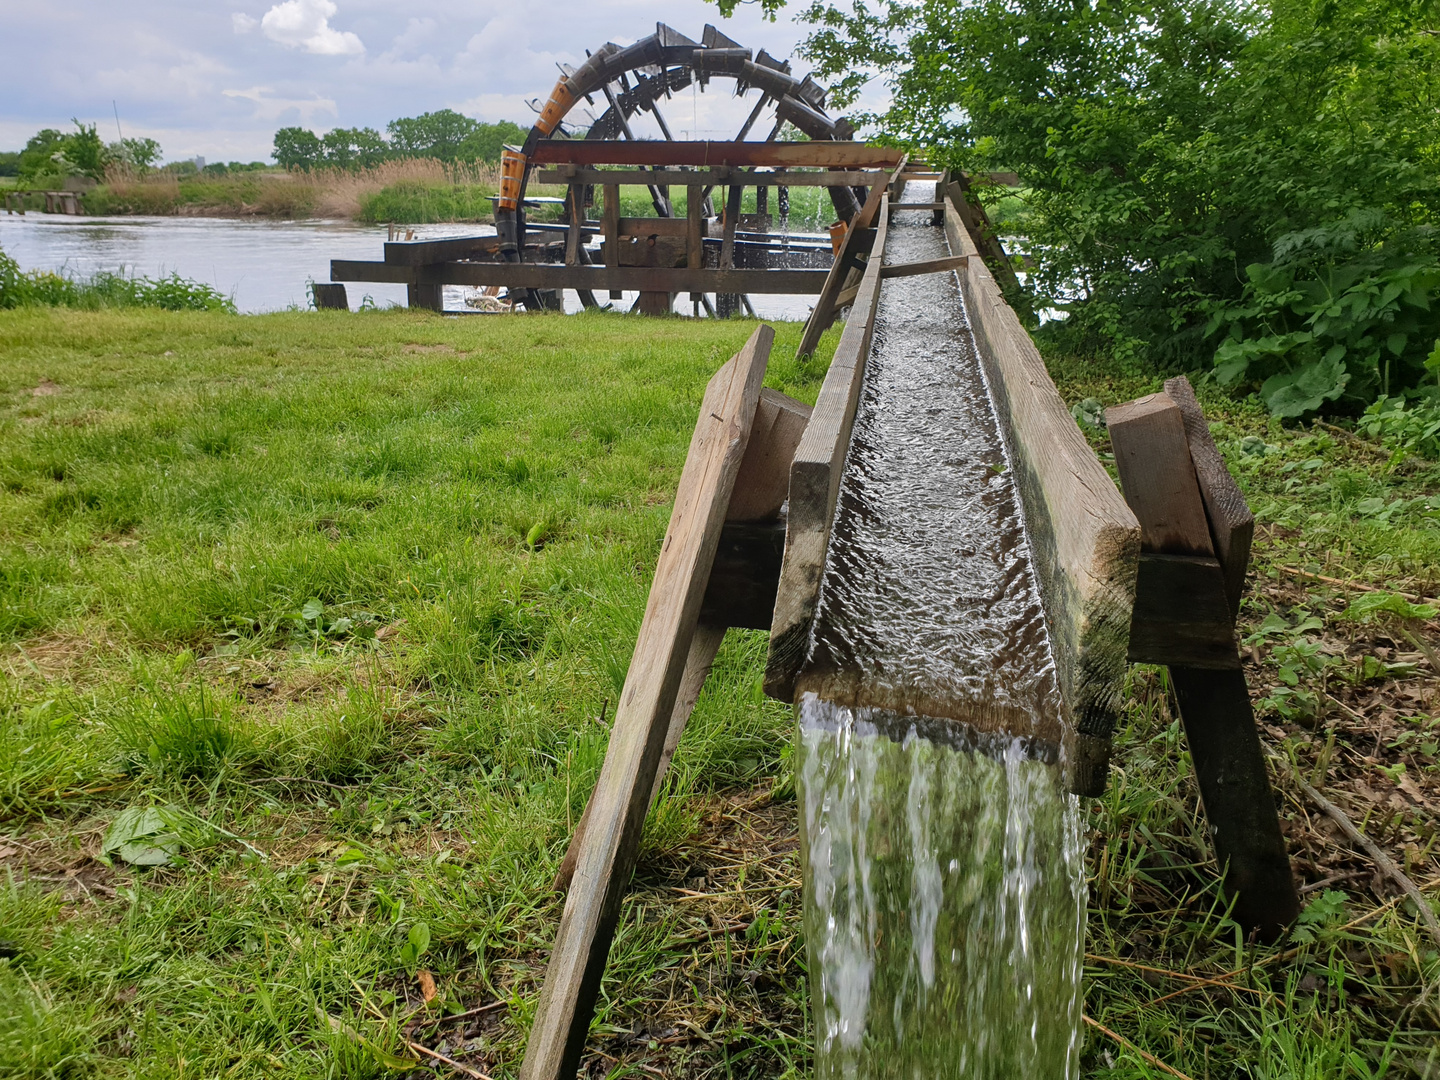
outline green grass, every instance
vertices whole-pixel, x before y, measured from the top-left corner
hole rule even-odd
[[[499,1077],[515,1075],[560,906],[548,886],[603,759],[607,716],[622,683],[702,387],[754,324],[589,314],[445,319],[422,312],[227,314],[20,309],[0,319],[0,1077],[401,1076],[409,1038]],[[1191,1077],[1401,1077],[1434,1067],[1436,953],[1403,906],[1383,907],[1367,876],[1318,893],[1300,941],[1250,946],[1225,919],[1187,759],[1158,672],[1135,670],[1109,791],[1092,805],[1090,953],[1211,978],[1241,968],[1240,989],[1206,986],[1156,1002],[1189,982],[1096,959],[1087,971],[1087,1013]],[[748,631],[729,635],[646,832],[645,858],[623,912],[587,1060],[599,1074],[766,1078],[807,1074],[810,1055],[789,765],[792,719],[759,691],[765,641]],[[1246,628],[1309,603],[1335,629],[1334,605],[1277,578],[1284,564],[1435,594],[1437,469],[1414,459],[1387,470],[1388,454],[1343,432],[1286,428],[1202,387],[1220,441],[1265,522]],[[125,809],[158,809],[178,849],[172,865],[144,871],[104,858],[109,827]],[[1055,365],[1066,399],[1121,400],[1157,386],[1155,377],[1069,361]],[[780,325],[767,384],[812,401],[825,361],[793,362],[799,326]],[[1415,815],[1367,823],[1427,882],[1437,867]],[[1272,693],[1260,707],[1275,748],[1310,766],[1319,719],[1285,720]],[[1160,1076],[1130,1050],[1087,1031],[1086,1076]],[[1344,854],[1287,800],[1290,840],[1319,880]],[[1369,687],[1424,702],[1435,680],[1396,671]],[[1265,641],[1253,677],[1268,694],[1293,642]],[[1403,751],[1427,793],[1436,771],[1412,741]],[[1328,728],[1388,765],[1396,752]],[[421,1001],[418,968],[434,973],[436,1001]],[[459,1023],[446,1015],[498,1002],[504,1006]],[[1351,682],[1334,675],[1328,689],[1350,701]],[[1273,449],[1246,454],[1247,435]]]

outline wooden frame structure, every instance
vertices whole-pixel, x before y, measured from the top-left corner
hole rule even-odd
[[[541,181],[567,183],[564,224],[526,226],[527,241],[520,262],[507,260],[500,235],[387,242],[382,262],[332,259],[331,280],[406,284],[410,305],[441,310],[444,285],[495,287],[546,297],[539,306],[557,307],[556,292],[574,289],[584,306],[596,306],[598,293],[640,292],[637,308],[650,314],[669,311],[677,294],[739,298],[751,294],[822,294],[832,274],[833,251],[822,239],[741,229],[740,201],[745,187],[820,186],[833,189],[869,188],[869,197],[859,216],[867,223],[846,235],[865,236],[883,190],[902,156],[898,149],[846,142],[750,143],[547,140],[536,145],[531,159],[557,167],[539,174]],[[684,185],[687,210],[685,217],[628,217],[621,214],[620,187],[641,186],[664,191]],[[706,211],[712,188],[725,188],[724,212],[717,216]],[[813,268],[766,266],[778,258],[781,262],[809,261]],[[591,219],[586,211],[595,201],[598,192],[599,218]],[[599,256],[589,255],[587,241],[600,240]],[[853,242],[839,256],[853,256]]]
[[[573,1080],[580,1062],[619,909],[639,849],[641,828],[728,626],[770,629],[765,691],[790,702],[806,647],[883,279],[921,273],[956,272],[1016,477],[1060,678],[1068,785],[1081,794],[1101,793],[1109,754],[1109,733],[1128,661],[1168,665],[1236,920],[1267,935],[1293,920],[1299,908],[1234,641],[1234,629],[1254,521],[1215,447],[1187,381],[1170,380],[1165,392],[1109,410],[1109,425],[1125,496],[1121,496],[1075,424],[1023,326],[1004,300],[951,189],[941,208],[952,257],[885,267],[888,216],[903,166],[877,196],[876,224],[849,320],[813,410],[760,387],[773,335],[764,325],[712,379],[705,393],[601,774],[555,883],[568,894],[521,1073],[523,1080]]]

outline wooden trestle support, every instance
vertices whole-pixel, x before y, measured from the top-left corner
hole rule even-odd
[[[1123,499],[1070,416],[1029,335],[1002,295],[1007,256],[962,187],[940,175],[935,209],[946,230],[953,257],[921,264],[883,265],[891,196],[924,167],[901,167],[871,196],[844,243],[872,257],[849,267],[839,258],[827,286],[838,298],[845,278],[859,270],[850,316],[813,409],[761,387],[773,333],[763,324],[707,386],[599,779],[555,883],[568,893],[522,1069],[524,1080],[572,1080],[579,1065],[621,903],[638,856],[642,826],[728,626],[767,629],[771,634],[764,689],[790,702],[816,599],[883,279],[915,273],[956,272],[1024,505],[1063,700],[1067,783],[1078,794],[1102,792],[1127,661],[1167,666],[1236,921],[1268,937],[1294,920],[1299,906],[1235,643],[1234,623],[1248,563],[1253,517],[1218,453],[1188,382],[1172,378],[1163,392],[1108,410]]]

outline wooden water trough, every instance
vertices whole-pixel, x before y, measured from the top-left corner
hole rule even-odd
[[[612,937],[640,846],[641,828],[728,626],[769,630],[766,692],[793,703],[824,568],[883,281],[923,273],[955,273],[1023,504],[1062,700],[1058,753],[1071,791],[1097,796],[1104,782],[1127,662],[1163,664],[1169,668],[1220,863],[1239,923],[1271,935],[1294,919],[1298,903],[1235,646],[1234,624],[1254,522],[1215,448],[1188,383],[1171,379],[1163,393],[1110,410],[1110,425],[1124,496],[1117,490],[1065,407],[1033,343],[1004,297],[991,266],[1005,255],[959,184],[942,175],[936,201],[952,255],[945,259],[891,266],[885,263],[891,184],[877,194],[871,218],[857,217],[847,244],[853,264],[832,274],[811,323],[824,323],[851,270],[860,271],[849,319],[813,410],[761,388],[773,335],[763,324],[711,380],[704,395],[626,682],[619,698],[604,766],[555,884],[569,890],[521,1071],[525,1080],[573,1080],[581,1060]],[[893,177],[894,188],[919,173],[901,169]]]

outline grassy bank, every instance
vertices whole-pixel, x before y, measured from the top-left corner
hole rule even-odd
[[[278,219],[335,218],[377,223],[424,224],[456,222],[487,223],[493,220],[491,196],[499,190],[498,165],[452,165],[430,160],[391,161],[365,171],[323,170],[290,173],[276,170],[181,178],[163,172],[131,177],[113,173],[107,182],[83,194],[81,202],[87,215],[120,215],[269,217]],[[792,225],[802,229],[824,227],[834,216],[824,189],[796,188],[792,190]],[[651,216],[656,212],[645,188],[622,188],[623,212],[628,216]],[[533,184],[527,190],[531,196],[564,196],[564,187]],[[561,215],[556,207],[533,209],[533,220],[558,220]],[[685,190],[672,191],[677,213],[685,212]],[[742,212],[754,213],[756,196],[752,189],[746,193]],[[30,210],[44,208],[39,195],[30,200]],[[776,214],[775,191],[770,191],[770,213]],[[723,202],[723,190],[715,199]]]
[[[559,909],[547,886],[596,776],[702,386],[751,325],[604,315],[444,319],[423,313],[227,315],[217,313],[0,311],[0,1063],[0,1076],[426,1076],[412,1043],[497,1077],[514,1075]],[[1096,1021],[1191,1077],[1396,1077],[1435,1068],[1437,956],[1415,917],[1282,778],[1288,839],[1311,906],[1295,937],[1276,946],[1249,945],[1224,918],[1189,765],[1157,671],[1134,671],[1110,790],[1089,807],[1091,894],[1085,1009]],[[1437,468],[1334,429],[1283,429],[1251,406],[1207,396],[1219,440],[1261,516],[1257,580],[1243,617],[1268,748],[1317,781],[1434,893],[1436,810],[1434,624],[1421,617],[1341,618],[1365,583],[1433,597],[1440,582]],[[593,1075],[802,1076],[810,1068],[787,710],[760,695],[763,637],[730,634],[647,830],[645,857],[623,915],[586,1061]],[[1067,399],[1112,402],[1155,388],[1154,377],[1066,362],[1056,366]],[[793,363],[798,326],[780,328],[767,384],[812,401],[825,363]],[[1086,1029],[1085,1075],[1148,1078],[1158,1070],[1108,1036]],[[1326,575],[1316,591],[1284,566]]]

